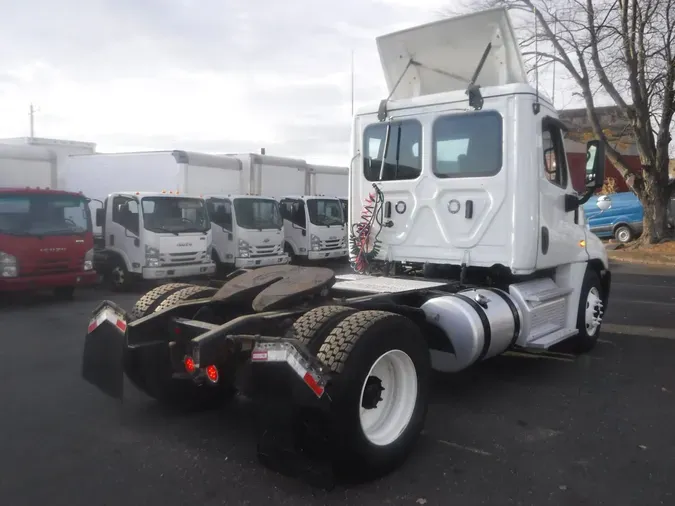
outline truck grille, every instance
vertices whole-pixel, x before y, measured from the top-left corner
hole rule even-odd
[[[340,239],[337,239],[333,240],[328,240],[322,241],[321,248],[321,250],[335,250],[340,248],[341,246],[341,241]]]
[[[278,245],[266,245],[264,246],[253,246],[251,249],[251,256],[254,257],[268,256],[279,255],[281,247]]]
[[[191,252],[185,252],[165,254],[160,254],[160,264],[163,266],[169,266],[186,265],[200,263],[206,255],[206,252],[193,251]]]
[[[51,261],[45,261],[37,265],[34,270],[34,274],[38,275],[55,274],[67,272],[71,270],[68,260],[55,260]]]

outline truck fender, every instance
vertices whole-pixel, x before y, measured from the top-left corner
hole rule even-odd
[[[131,263],[129,258],[127,254],[122,250],[115,248],[107,248],[106,253],[106,266],[108,267],[112,265],[113,260],[121,260],[125,263],[126,267],[129,272],[133,272]]]

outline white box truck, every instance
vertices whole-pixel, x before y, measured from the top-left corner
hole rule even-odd
[[[62,168],[63,182],[69,190],[80,191],[93,200],[97,240],[95,259],[96,270],[105,276],[113,288],[122,290],[131,287],[136,279],[188,278],[213,274],[216,266],[212,259],[212,232],[205,201],[199,195],[207,190],[226,193],[241,187],[241,164],[233,158],[175,150],[167,151],[81,155],[70,156]]]
[[[323,260],[337,258],[346,258],[348,254],[347,246],[348,234],[345,214],[336,193],[345,194],[348,184],[348,168],[308,164],[306,160],[249,153],[233,155],[243,162],[243,172],[249,176],[253,186],[253,194],[273,197],[280,202],[285,244],[284,250],[292,260]],[[325,195],[318,190],[325,190]]]

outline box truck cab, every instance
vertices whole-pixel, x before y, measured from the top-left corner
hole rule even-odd
[[[82,194],[45,189],[17,188],[0,188],[0,292],[40,289],[53,289],[58,296],[71,297],[76,287],[96,283],[97,275],[93,268],[94,244],[91,219],[87,198]]]
[[[128,289],[137,279],[152,280],[174,278],[189,278],[209,275],[215,273],[215,265],[211,259],[211,226],[204,199],[170,192],[119,192],[110,194],[103,202],[103,207],[96,210],[96,224],[102,228],[102,236],[98,242],[95,257],[96,268],[108,278],[114,289]]]
[[[338,198],[321,196],[287,196],[280,199],[281,216],[284,224],[285,248],[290,257],[312,261],[347,257],[347,228],[346,219],[341,202]]]
[[[286,264],[291,260],[284,250],[284,236],[283,225],[278,202],[272,198],[248,195],[206,195],[205,199],[210,220],[213,240],[212,257],[219,273],[224,273],[236,268],[248,268]]]

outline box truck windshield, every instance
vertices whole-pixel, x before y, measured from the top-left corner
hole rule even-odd
[[[281,229],[283,225],[278,203],[274,200],[270,199],[242,198],[234,198],[234,204],[235,218],[238,226],[245,229],[265,230],[266,229]]]
[[[82,235],[91,231],[91,219],[87,199],[73,195],[47,194],[13,194],[0,194],[0,233],[11,235],[32,236]]]
[[[324,226],[343,225],[345,222],[345,218],[343,214],[342,205],[338,199],[328,199],[312,198],[307,200],[307,208],[310,221],[313,225],[320,226]]]
[[[203,200],[196,198],[184,198],[154,196],[143,198],[141,202],[144,226],[148,230],[154,232],[168,232],[176,234],[187,232],[200,232],[205,233],[210,230],[211,226],[207,211]]]

